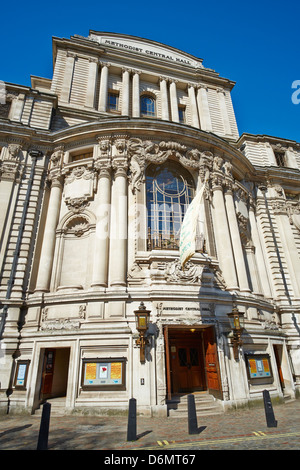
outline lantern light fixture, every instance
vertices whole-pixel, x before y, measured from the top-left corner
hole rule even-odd
[[[147,329],[148,329],[150,316],[150,310],[147,310],[143,302],[141,302],[139,307],[138,310],[134,310],[136,324],[136,328],[139,333],[139,337],[136,341],[136,344],[139,346],[140,350],[140,361],[141,363],[145,363],[145,347],[149,342],[148,338],[145,337]]]
[[[243,343],[241,337],[242,334],[244,329],[244,313],[239,311],[236,306],[235,303],[231,312],[227,314],[230,324],[232,331],[231,343],[233,346],[234,356],[235,360],[238,360],[239,356],[239,347],[241,347]]]

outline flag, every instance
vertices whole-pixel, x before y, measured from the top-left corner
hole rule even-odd
[[[180,253],[180,260],[182,268],[183,268],[186,262],[195,254],[196,248],[196,243],[197,225],[200,229],[199,237],[203,240],[204,236],[204,220],[202,220],[204,215],[204,210],[201,211],[201,206],[205,207],[204,206],[203,202],[203,196],[205,188],[205,185],[203,184],[186,211],[183,222],[181,227],[180,236],[180,243],[179,247]],[[199,215],[202,211],[202,215],[200,218],[200,228],[199,225]]]

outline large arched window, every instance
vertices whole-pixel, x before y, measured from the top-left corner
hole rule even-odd
[[[187,208],[194,196],[195,188],[193,179],[189,172],[176,162],[171,161],[160,165],[151,165],[147,168],[146,175],[147,206],[148,222],[148,249],[179,249],[180,228]]]
[[[156,115],[155,106],[155,98],[150,95],[142,95],[140,101],[141,99],[140,105],[141,103],[141,115],[144,116],[154,117]]]

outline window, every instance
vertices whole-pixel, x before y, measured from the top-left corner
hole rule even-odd
[[[118,111],[119,99],[119,94],[116,92],[109,92],[108,95],[108,100],[107,107],[109,112],[116,112]]]
[[[194,197],[194,182],[192,177],[188,171],[181,167],[181,165],[173,161],[160,165],[151,165],[147,168],[146,177],[147,204],[148,224],[148,249],[179,249],[180,230],[183,219],[188,206]]]
[[[282,167],[286,166],[285,161],[285,156],[284,152],[278,152],[274,151],[276,162],[278,166]]]
[[[84,159],[92,158],[93,156],[93,150],[84,150],[79,153],[78,153],[71,155],[71,162],[76,161]]]
[[[185,123],[185,106],[179,106],[178,108],[179,118],[179,122],[181,123]]]
[[[155,100],[152,96],[148,95],[142,95],[141,98],[141,115],[145,116],[154,117],[155,115]]]

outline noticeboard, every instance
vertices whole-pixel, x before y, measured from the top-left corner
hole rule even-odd
[[[247,370],[249,379],[254,379],[271,378],[273,377],[271,365],[270,360],[270,356],[267,354],[260,355],[252,354],[254,355],[246,354],[247,362]]]
[[[30,362],[30,360],[21,360],[17,362],[15,375],[14,386],[21,389],[26,389],[27,378],[28,374],[28,370]]]
[[[125,365],[126,363],[125,358],[100,358],[95,359],[83,359],[82,376],[82,386],[83,390],[92,390],[90,389],[99,390],[125,390]]]

